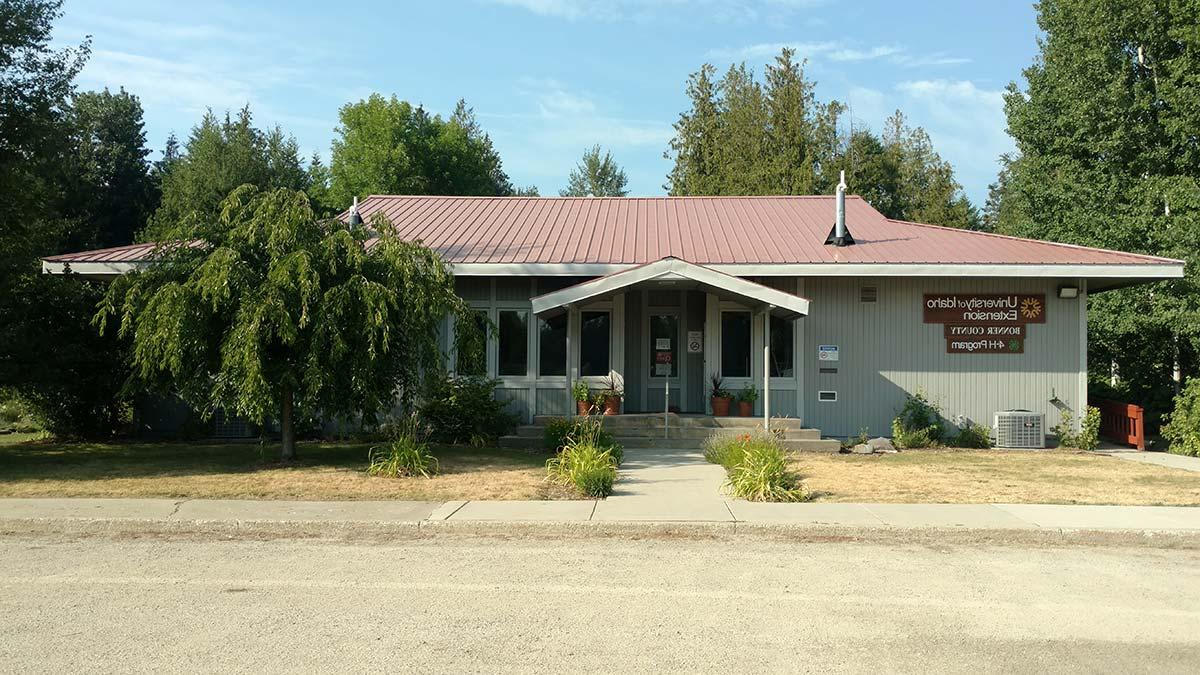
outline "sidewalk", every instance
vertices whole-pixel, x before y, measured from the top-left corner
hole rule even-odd
[[[679,523],[719,525],[743,524],[758,526],[838,526],[903,529],[953,528],[987,530],[1083,530],[1200,531],[1200,508],[1183,507],[1010,504],[932,504],[754,503],[722,498],[723,514],[712,508],[687,514],[656,499],[626,502],[624,506],[612,507],[618,501],[377,502],[310,502],[215,500],[0,498],[0,531],[9,521],[113,521],[175,523],[360,523],[419,526],[443,523],[536,523],[569,525],[589,522],[624,523]]]
[[[1124,460],[1196,472],[1200,472],[1200,457],[1194,457],[1172,454],[1160,451],[1139,451],[1126,448],[1117,448],[1102,448],[1098,452]]]

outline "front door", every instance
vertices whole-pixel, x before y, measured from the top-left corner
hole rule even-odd
[[[648,350],[648,376],[647,395],[645,408],[650,411],[663,410],[669,403],[670,409],[681,410],[686,407],[681,399],[682,390],[681,345],[680,315],[677,310],[652,309],[648,314]],[[666,395],[669,387],[670,399],[668,403]]]

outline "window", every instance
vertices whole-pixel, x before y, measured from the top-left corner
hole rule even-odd
[[[499,310],[498,315],[498,375],[503,376],[524,376],[528,374],[528,312],[524,310]]]
[[[564,312],[548,319],[539,320],[539,376],[565,376],[566,372],[567,354],[566,344],[567,338],[568,315]]]
[[[657,314],[650,316],[650,350],[651,356],[650,373],[651,377],[678,377],[678,316],[674,314]]]
[[[581,314],[580,360],[580,375],[585,376],[608,376],[610,372],[610,363],[609,359],[611,338],[610,321],[610,316],[609,312],[585,311]]]
[[[735,312],[722,312],[721,317],[721,376],[726,377],[751,377],[751,313],[742,311]]]
[[[770,320],[770,335],[771,339],[770,348],[771,365],[770,372],[771,377],[793,377],[795,373],[794,368],[794,342],[793,338],[794,322],[790,320],[786,320],[772,316]]]
[[[456,374],[466,376],[485,376],[487,372],[487,343],[488,323],[486,311],[482,310],[473,310],[468,319],[460,323],[456,328],[455,340],[456,358]]]

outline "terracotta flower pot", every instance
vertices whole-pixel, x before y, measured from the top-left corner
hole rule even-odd
[[[729,412],[732,399],[727,397],[711,397],[711,405],[714,416],[720,417],[729,416]]]
[[[580,416],[587,416],[590,414],[591,406],[590,402],[586,401],[576,401],[577,405],[577,414]]]
[[[621,405],[622,399],[615,396],[611,396],[605,399],[603,409],[603,415],[619,415],[621,411]]]
[[[753,416],[753,403],[745,401],[739,401],[738,404],[739,415],[743,417],[748,417]]]

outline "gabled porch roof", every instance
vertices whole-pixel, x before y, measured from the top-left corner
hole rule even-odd
[[[659,260],[577,284],[532,298],[532,311],[539,315],[551,314],[562,309],[585,302],[598,300],[637,287],[654,287],[675,290],[698,290],[715,294],[722,298],[769,311],[774,316],[785,319],[794,319],[808,315],[809,301],[801,297],[674,257],[667,257]]]

